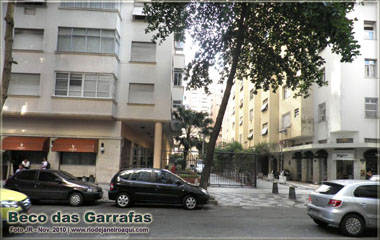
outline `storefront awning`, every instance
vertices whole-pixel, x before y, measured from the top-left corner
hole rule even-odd
[[[45,152],[49,151],[49,141],[50,139],[46,137],[27,137],[9,136],[4,139],[2,145],[2,150],[6,150],[27,151],[45,151]]]
[[[98,139],[82,139],[64,138],[60,138],[55,140],[54,141],[52,151],[61,152],[80,152],[93,153],[97,153],[98,151]]]

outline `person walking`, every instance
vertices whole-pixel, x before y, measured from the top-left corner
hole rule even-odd
[[[41,169],[50,169],[50,164],[44,156],[42,163],[41,161]]]
[[[174,163],[174,164],[171,169],[171,172],[175,174],[176,174],[177,167],[176,169],[177,163]]]
[[[29,160],[25,158],[22,162],[23,163],[21,163],[24,169],[30,169],[30,161]]]

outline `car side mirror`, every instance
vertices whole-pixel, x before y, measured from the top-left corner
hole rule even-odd
[[[181,181],[178,180],[174,183],[178,186],[182,185]]]
[[[55,181],[56,182],[60,184],[63,183],[62,179],[58,178],[56,178]]]

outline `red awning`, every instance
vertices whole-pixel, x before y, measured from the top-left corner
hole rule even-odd
[[[55,140],[54,141],[52,151],[61,152],[80,152],[93,153],[97,153],[98,151],[98,139],[82,139],[64,138],[60,138]]]
[[[2,149],[4,150],[8,150],[29,151],[44,151],[48,152],[49,150],[49,145],[50,139],[46,137],[25,137],[9,136],[4,139],[2,144]]]

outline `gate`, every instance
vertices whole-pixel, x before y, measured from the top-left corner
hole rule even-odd
[[[256,187],[257,170],[256,169],[257,163],[257,159],[255,154],[251,153],[215,153],[215,155],[210,175],[209,184],[215,186],[223,186],[227,185],[234,186],[252,186]]]

